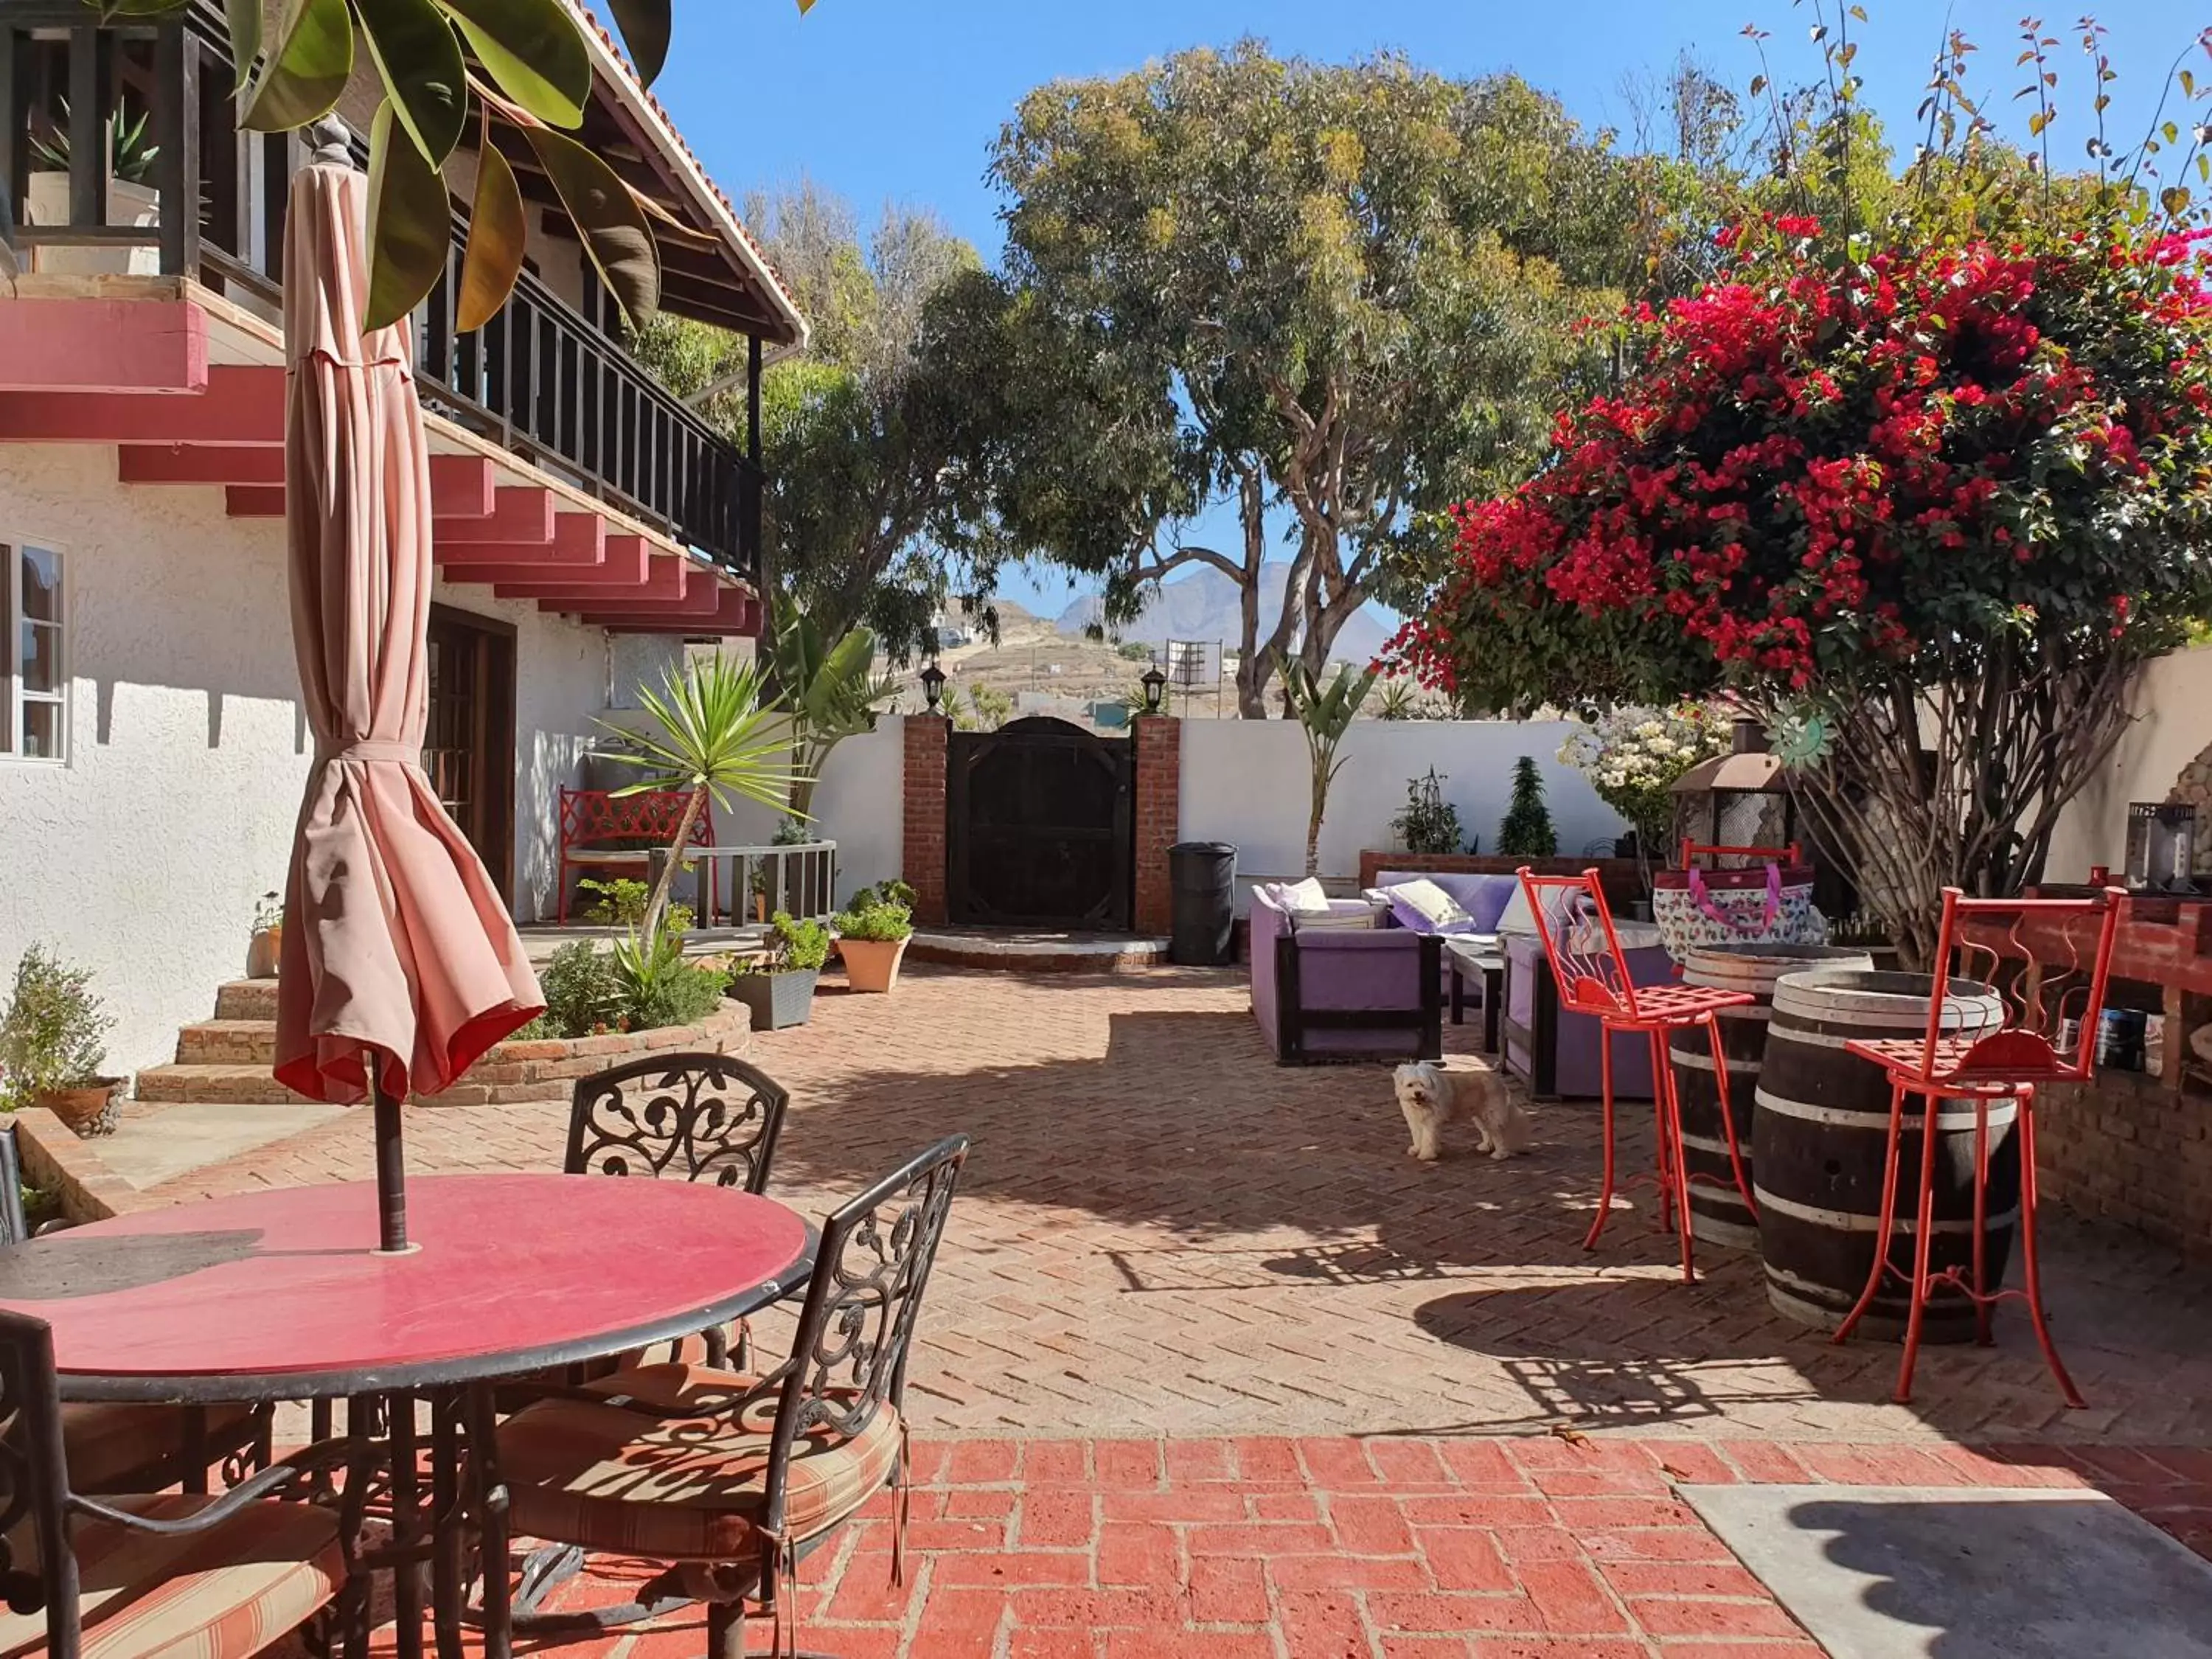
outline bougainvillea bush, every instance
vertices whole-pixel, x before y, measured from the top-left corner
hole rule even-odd
[[[1424,679],[1473,704],[1509,708],[1538,700],[1659,702],[1728,688],[1784,729],[1795,750],[1801,800],[1910,952],[1922,942],[1942,884],[1997,892],[2039,878],[2056,815],[2118,741],[2131,667],[2175,644],[2212,603],[2212,300],[2200,281],[2196,233],[2160,234],[2115,223],[2021,240],[1886,250],[1838,268],[1816,258],[1818,224],[1783,216],[1722,234],[1728,263],[1700,294],[1631,317],[1632,363],[1617,392],[1558,418],[1554,462],[1512,495],[1461,507],[1456,564],[1399,642]]]

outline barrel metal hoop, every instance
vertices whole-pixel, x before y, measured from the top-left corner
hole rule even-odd
[[[1761,1087],[1754,1092],[1758,1107],[1786,1117],[1828,1125],[1886,1133],[1892,1115],[1887,1110],[1863,1110],[1822,1106],[1793,1100]],[[1970,1109],[1938,1109],[1936,1126],[1939,1133],[1970,1131],[1976,1126],[1976,1112]],[[2009,1127],[2017,1118],[2017,1100],[2009,1097],[1990,1101],[1986,1117],[1991,1131]],[[1902,1127],[1908,1133],[1919,1131],[1925,1123],[1925,1110],[1908,1103]]]
[[[1830,1210],[1807,1205],[1778,1196],[1763,1185],[1753,1182],[1754,1195],[1762,1216],[1771,1211],[1829,1231],[1871,1233],[1879,1231],[1880,1215]],[[1931,1230],[1937,1235],[1971,1235],[1976,1223],[1970,1218],[1935,1220]],[[1909,1236],[1917,1232],[1917,1217],[1900,1213],[1893,1218],[1893,1231]],[[2009,1226],[2017,1219],[2017,1208],[1987,1216],[1985,1224],[1992,1228]]]

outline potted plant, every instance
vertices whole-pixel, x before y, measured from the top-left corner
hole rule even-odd
[[[912,918],[913,889],[896,879],[878,887],[864,887],[854,894],[847,909],[835,919],[839,951],[846,967],[849,988],[855,993],[887,994],[895,987],[902,957],[914,931]]]
[[[110,156],[106,184],[108,225],[152,230],[160,224],[159,194],[151,181],[160,147],[149,142],[149,112],[143,110],[132,119],[128,105],[119,100],[109,125]],[[63,100],[60,117],[47,134],[32,140],[33,167],[26,189],[29,222],[46,227],[66,227],[70,222],[70,155],[68,102]],[[60,246],[37,249],[33,268],[41,273],[153,275],[160,272],[160,249],[151,245],[136,247]]]
[[[0,1105],[10,1111],[31,1104],[52,1110],[81,1136],[112,1130],[114,1098],[124,1079],[101,1075],[106,1036],[114,1023],[91,989],[89,971],[68,966],[34,944],[19,961],[10,1001],[0,1022]]]
[[[279,971],[284,907],[277,892],[272,891],[264,894],[256,907],[249,949],[247,976],[252,979],[276,978]]]
[[[726,994],[750,1009],[754,1030],[779,1030],[807,1023],[820,969],[827,960],[830,942],[829,929],[817,921],[796,921],[787,912],[778,911],[774,917],[765,953],[754,964],[738,970],[730,980]]]

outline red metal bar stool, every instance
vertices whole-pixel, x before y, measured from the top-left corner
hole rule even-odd
[[[1876,1254],[1864,1292],[1832,1340],[1844,1341],[1874,1303],[1886,1273],[1907,1278],[1890,1260],[1908,1096],[1924,1098],[1910,1306],[1895,1401],[1908,1403],[1926,1306],[1938,1290],[1965,1294],[1975,1303],[1978,1341],[1990,1345],[1994,1304],[2010,1297],[2027,1302],[2039,1346],[2069,1407],[2085,1405],[2051,1338],[2040,1288],[2035,1227],[2037,1200],[2033,1104],[2039,1085],[2090,1080],[2117,930],[2129,902],[2118,889],[2082,899],[1971,899],[1946,889],[1926,1032],[1921,1040],[1851,1041],[1846,1050],[1883,1066],[1892,1084],[1892,1106]],[[1940,1109],[1945,1100],[1970,1103],[1974,1110],[1974,1184],[1971,1267],[1931,1266]],[[2024,1289],[1990,1288],[1986,1263],[1990,1164],[1990,1108],[2008,1102],[2015,1108],[2021,1169],[2018,1218]],[[1986,980],[2003,1001],[2001,1024],[1960,1030],[1960,1008],[1946,1008],[1953,981]]]
[[[1577,876],[1536,876],[1524,866],[1517,872],[1557,983],[1561,1009],[1597,1018],[1601,1030],[1601,1071],[1603,1121],[1603,1172],[1598,1210],[1583,1246],[1593,1250],[1610,1213],[1616,1179],[1612,1040],[1617,1032],[1642,1033],[1651,1044],[1655,1121],[1662,1224],[1679,1232],[1684,1280],[1694,1283],[1693,1243],[1686,1202],[1690,1181],[1681,1141],[1679,1098],[1669,1057],[1668,1038],[1674,1030],[1702,1025],[1711,1043],[1720,1112],[1735,1186],[1753,1215],[1757,1209],[1745,1171],[1729,1103],[1727,1066],[1717,1021],[1719,1011],[1756,1002],[1749,994],[1691,986],[1637,986],[1632,980],[1596,870]]]

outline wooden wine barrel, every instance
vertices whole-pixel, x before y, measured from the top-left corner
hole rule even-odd
[[[1820,969],[1872,971],[1873,959],[1863,949],[1796,944],[1747,944],[1689,952],[1683,966],[1685,983],[1752,994],[1755,1003],[1721,1012],[1719,1027],[1729,1079],[1730,1109],[1746,1178],[1754,1179],[1754,1092],[1761,1073],[1774,985],[1787,974]],[[1677,1030],[1670,1039],[1670,1055],[1680,1105],[1686,1165],[1692,1178],[1689,1202],[1695,1239],[1726,1248],[1753,1249],[1759,1243],[1756,1219],[1735,1184],[1709,1037],[1701,1027]]]
[[[1848,1040],[1923,1038],[1933,981],[1927,975],[1887,972],[1820,971],[1787,975],[1776,984],[1754,1119],[1755,1194],[1770,1303],[1786,1316],[1832,1331],[1857,1302],[1875,1257],[1890,1106],[1890,1087],[1882,1068],[1844,1049]],[[1947,1102],[1938,1115],[1931,1265],[1972,1270],[1975,1111],[1971,1103]],[[2001,1101],[1989,1105],[1990,1184],[1987,1208],[1986,1271],[1991,1288],[2002,1283],[2017,1214],[2020,1170],[2015,1106]],[[1909,1274],[1919,1182],[1924,1100],[1909,1098],[1890,1260]],[[2004,1015],[1998,994],[1987,985],[1954,980],[1948,989],[1946,1030],[1993,1029]],[[1857,1334],[1899,1340],[1910,1304],[1906,1279],[1888,1274]],[[1923,1320],[1924,1341],[1967,1341],[1974,1336],[1974,1310],[1966,1297],[1937,1295]]]

